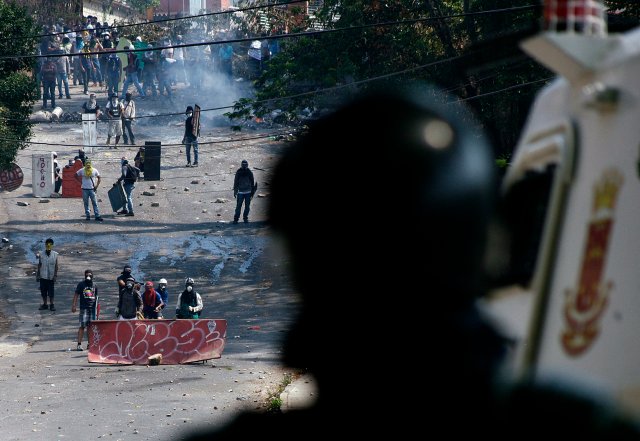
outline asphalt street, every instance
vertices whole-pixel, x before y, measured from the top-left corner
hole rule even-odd
[[[212,118],[203,118],[199,168],[187,168],[182,146],[183,116],[141,119],[135,126],[137,146],[120,146],[117,150],[103,147],[107,124],[98,123],[99,147],[86,150],[104,179],[98,194],[104,222],[86,221],[80,198],[33,198],[31,162],[32,155],[56,150],[62,165],[74,156],[82,142],[81,123],[38,123],[31,147],[20,152],[17,162],[24,172],[24,185],[11,192],[0,192],[0,235],[9,241],[0,244],[0,313],[0,380],[3,390],[0,400],[0,419],[4,440],[98,439],[139,440],[180,439],[194,429],[222,424],[243,409],[264,409],[266,400],[292,370],[280,362],[282,341],[297,312],[298,300],[291,287],[285,258],[265,223],[270,172],[284,144],[273,139],[283,130],[272,127],[258,127],[237,132],[228,125],[215,125]],[[228,320],[226,346],[221,359],[186,365],[128,366],[89,364],[86,352],[74,351],[78,317],[70,311],[73,291],[87,267],[93,270],[100,292],[103,318],[112,318],[117,299],[116,279],[125,263],[132,265],[134,275],[141,280],[169,280],[171,312],[186,277],[194,278],[205,305],[204,317]],[[121,217],[111,211],[105,192],[118,177],[120,156],[132,157],[145,141],[162,141],[161,180],[138,182],[134,191],[135,217]],[[36,251],[43,251],[45,238],[52,237],[60,257],[60,271],[56,289],[56,312],[37,310],[41,299],[35,277]],[[233,175],[242,159],[247,159],[260,185],[248,224],[233,225]],[[138,115],[167,111],[156,100],[138,101]],[[78,111],[85,98],[74,86],[72,100],[58,100],[67,111]],[[171,105],[174,111],[195,100],[187,92],[177,95]]]

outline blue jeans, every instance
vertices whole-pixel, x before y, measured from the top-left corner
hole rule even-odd
[[[242,206],[244,201],[244,206],[243,219],[247,222],[250,210],[251,193],[243,193],[245,194],[238,193],[236,197],[237,203],[235,212],[234,217],[234,221],[237,221],[239,219]]]
[[[140,96],[144,97],[146,95],[138,79],[137,72],[131,72],[126,74],[125,80],[122,88],[120,101],[122,101],[125,99],[125,95],[130,85],[133,84],[136,88]]]
[[[47,107],[47,100],[51,100],[51,107],[55,109],[55,92],[56,82],[54,81],[49,82],[48,80],[43,83],[43,107]]]
[[[123,187],[127,198],[127,210],[129,213],[133,213],[132,193],[134,188],[135,188],[135,183],[131,182],[132,183],[125,183],[127,182],[123,183]]]
[[[123,139],[125,144],[128,144],[130,138],[132,144],[135,144],[135,137],[132,131],[132,120],[122,118],[123,128]],[[128,137],[127,135],[128,132]]]
[[[191,163],[191,148],[193,145],[194,159],[194,163],[198,163],[198,143],[197,139],[193,141],[186,141],[186,154],[188,163]]]
[[[90,199],[92,203],[95,218],[99,218],[100,215],[95,192],[93,189],[82,189],[82,195],[85,212],[86,217],[88,218],[90,217],[89,200]]]
[[[62,72],[57,74],[57,82],[59,95],[59,98],[62,98],[63,92],[63,84],[64,86],[65,96],[70,99],[69,85],[68,80],[68,76],[66,72]]]

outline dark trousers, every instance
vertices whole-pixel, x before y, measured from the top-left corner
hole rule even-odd
[[[242,206],[244,201],[244,207],[243,218],[246,222],[250,211],[251,193],[242,194],[238,193],[236,198],[237,202],[234,218],[235,222],[239,219]]]
[[[47,304],[47,296],[49,297],[50,303],[53,303],[54,297],[54,281],[42,278],[40,278],[40,286],[41,296],[43,300],[43,304]]]
[[[47,107],[47,101],[50,100],[51,104],[51,108],[55,108],[55,96],[56,80],[52,81],[47,81],[43,82],[43,107]]]

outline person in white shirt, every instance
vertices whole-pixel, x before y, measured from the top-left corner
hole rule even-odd
[[[124,144],[128,144],[129,138],[131,141],[131,145],[135,145],[135,137],[132,131],[132,124],[135,119],[136,115],[136,110],[135,103],[132,99],[131,93],[127,92],[125,95],[125,99],[122,103],[123,110],[122,114],[123,132],[123,140]]]
[[[90,211],[88,203],[91,200],[96,221],[103,221],[103,219],[100,215],[99,208],[97,204],[96,192],[101,182],[100,174],[97,169],[93,168],[90,160],[87,159],[84,164],[84,168],[80,169],[76,172],[76,179],[81,182],[82,194],[86,220],[90,220]]]

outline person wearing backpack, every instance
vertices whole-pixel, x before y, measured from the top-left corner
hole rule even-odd
[[[118,185],[121,182],[123,182],[123,186],[127,199],[127,206],[122,210],[117,213],[119,215],[134,216],[132,197],[132,193],[140,174],[140,169],[130,164],[124,156],[121,160],[121,174],[114,186]]]
[[[56,94],[55,90],[57,83],[57,64],[54,58],[48,57],[41,67],[41,72],[43,87],[43,105],[42,109],[47,109],[47,100],[51,100],[51,109],[55,109],[55,98]]]
[[[82,342],[84,331],[97,316],[96,312],[98,303],[98,288],[93,281],[93,270],[87,269],[84,273],[85,278],[77,286],[75,290],[71,309],[72,313],[76,312],[79,300],[79,321],[80,325],[77,334],[77,351],[82,351]],[[87,344],[87,351],[89,348],[89,341]]]

